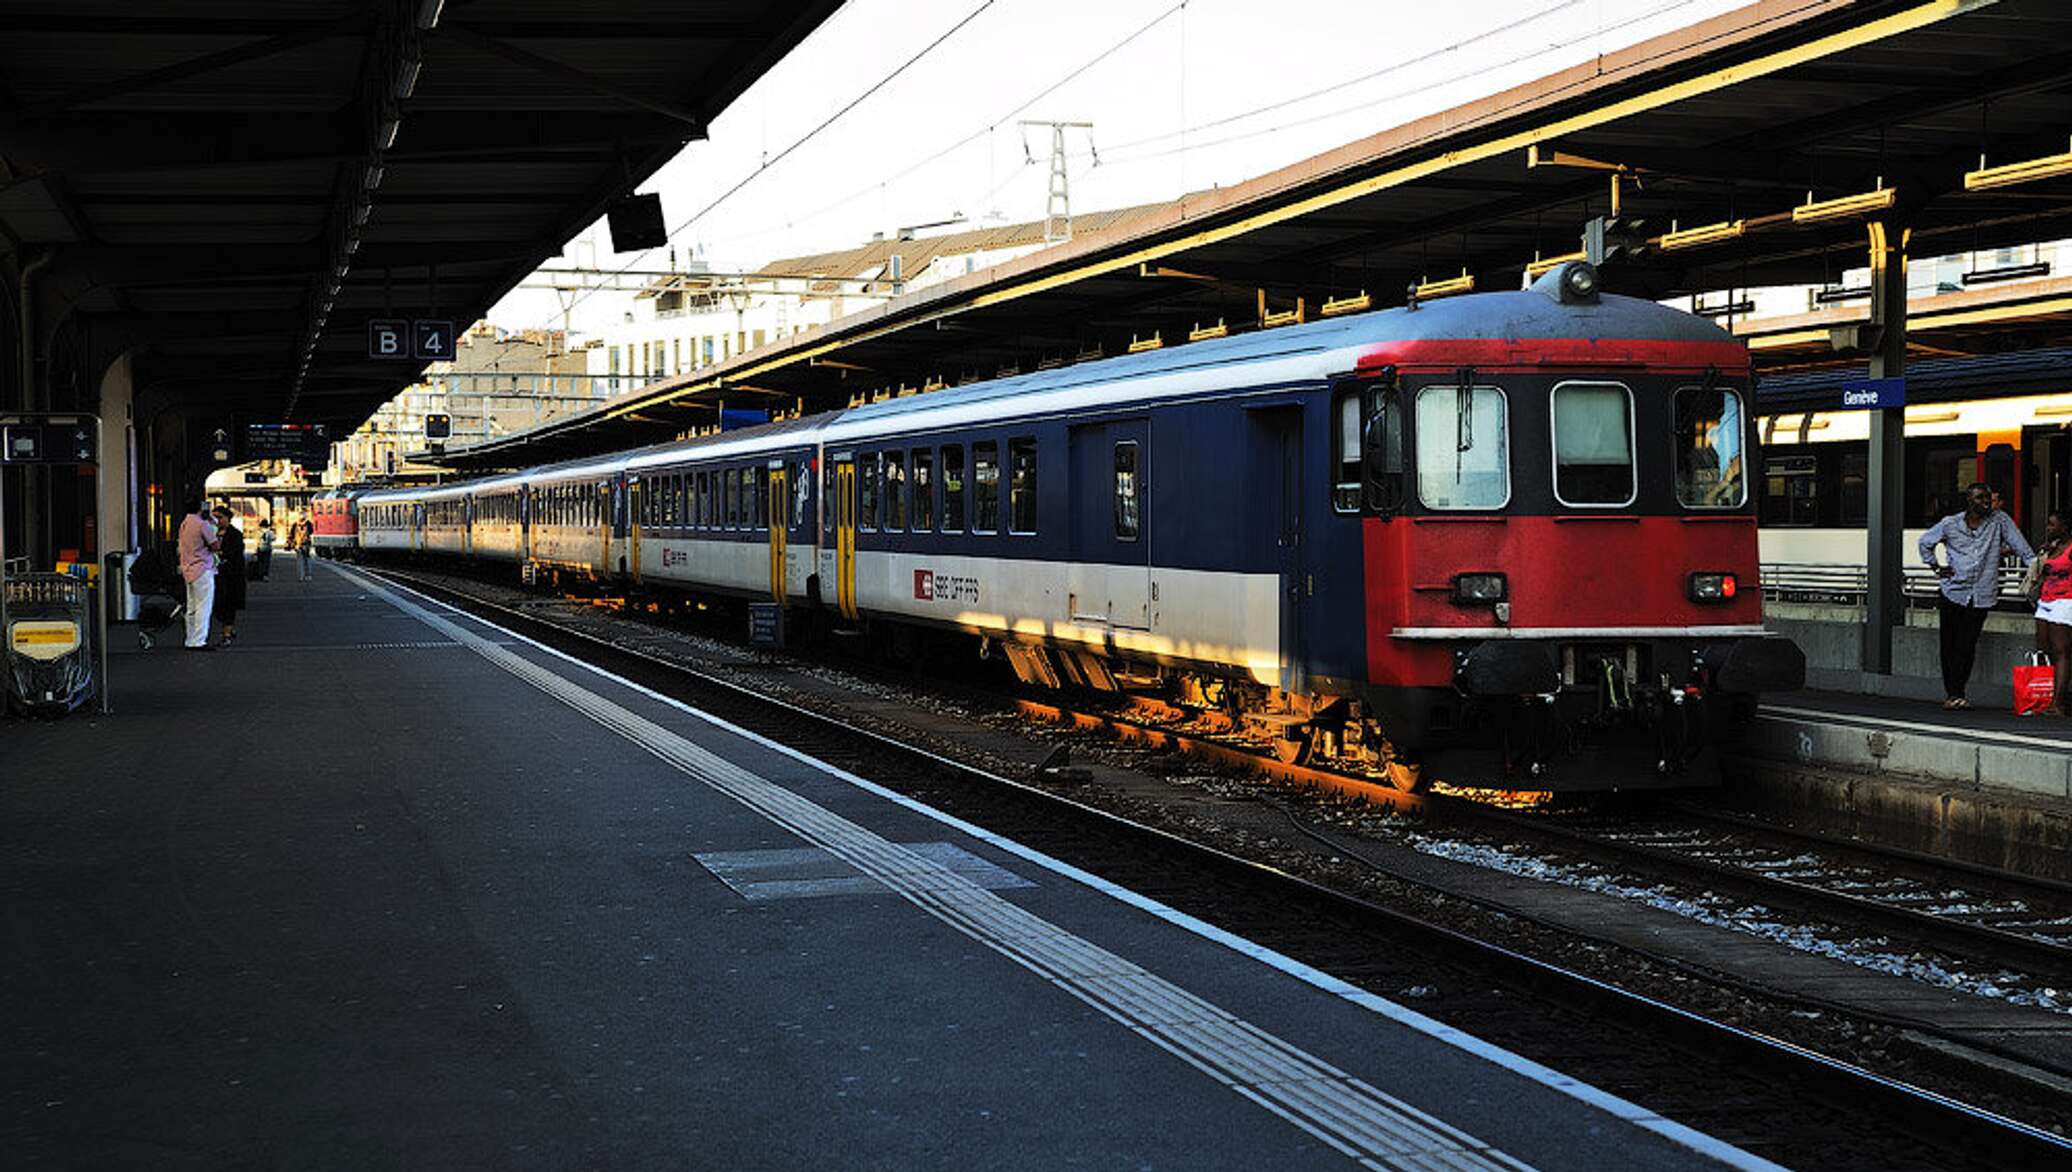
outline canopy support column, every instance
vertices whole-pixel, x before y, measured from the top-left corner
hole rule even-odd
[[[1872,409],[1869,420],[1866,553],[1868,573],[1862,641],[1862,671],[1890,675],[1893,663],[1893,628],[1904,619],[1903,574],[1906,552],[1902,549],[1904,521],[1904,405]],[[1911,230],[1889,221],[1879,220],[1868,224],[1871,293],[1869,376],[1873,379],[1896,379],[1904,377],[1907,337],[1907,251]]]

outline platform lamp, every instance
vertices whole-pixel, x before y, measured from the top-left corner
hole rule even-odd
[[[1982,191],[2072,175],[2072,150],[2066,153],[1988,168],[1982,154],[1979,168],[1966,174],[1964,184],[1966,191]]]

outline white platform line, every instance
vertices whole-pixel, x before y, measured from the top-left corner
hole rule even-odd
[[[1753,1172],[1785,1172],[1782,1166],[1532,1060],[1346,982],[1341,979],[998,834],[932,807],[523,635],[402,587],[394,587],[426,604],[523,643],[551,657],[864,790],[1112,898],[1553,1091],[1576,1100],[1722,1166]],[[1457,1164],[1440,1158],[1360,1162],[1372,1167],[1476,1167],[1475,1157],[1501,1159],[1505,1168],[1523,1166],[1502,1153],[1487,1148],[1460,1153],[1470,1161]],[[1140,971],[1134,964],[1055,927],[1051,934],[1070,939],[1075,952],[1114,973]],[[444,630],[459,630],[354,571],[340,569],[405,610]],[[1250,1087],[1233,1088],[1308,1131],[1297,1117],[1258,1097]],[[1042,952],[1032,947],[1023,965],[1050,978]],[[1145,1035],[1196,1066],[1197,1058],[1172,1048],[1161,1036]],[[1078,985],[1058,980],[1059,986],[1079,997]],[[1412,1105],[1402,1104],[1402,1109],[1430,1119]],[[1001,906],[1019,911],[1018,906],[993,897]],[[1367,1086],[1358,1079],[1348,1079],[1348,1085]]]
[[[1868,728],[1902,730],[1938,738],[1951,738],[1984,743],[2001,743],[2041,748],[2057,752],[2072,752],[2072,742],[2003,731],[1926,723],[1872,715],[1807,709],[1774,705],[1759,705],[1756,715],[1782,721],[1803,720],[1825,724],[1842,724]]]

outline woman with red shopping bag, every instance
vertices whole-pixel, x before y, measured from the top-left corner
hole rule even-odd
[[[2018,666],[2016,675],[2030,674],[2032,688],[2040,682],[2034,679],[2043,671],[2051,672],[2053,689],[2048,706],[2039,710],[2042,715],[2064,716],[2065,689],[2055,686],[2064,675],[2064,669],[2072,663],[2072,528],[2068,528],[2065,511],[2050,512],[2035,562],[2039,568],[2036,620],[2038,649],[2048,657],[2052,666],[2027,672]],[[2020,706],[2022,681],[2018,681],[2016,703]]]

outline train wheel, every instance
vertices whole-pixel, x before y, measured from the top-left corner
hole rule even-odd
[[[1398,760],[1392,760],[1383,768],[1383,775],[1391,787],[1403,792],[1419,792],[1427,787],[1420,766]]]
[[[1306,764],[1312,755],[1313,745],[1313,738],[1306,730],[1296,736],[1274,738],[1273,743],[1275,755],[1284,764],[1299,765]]]

